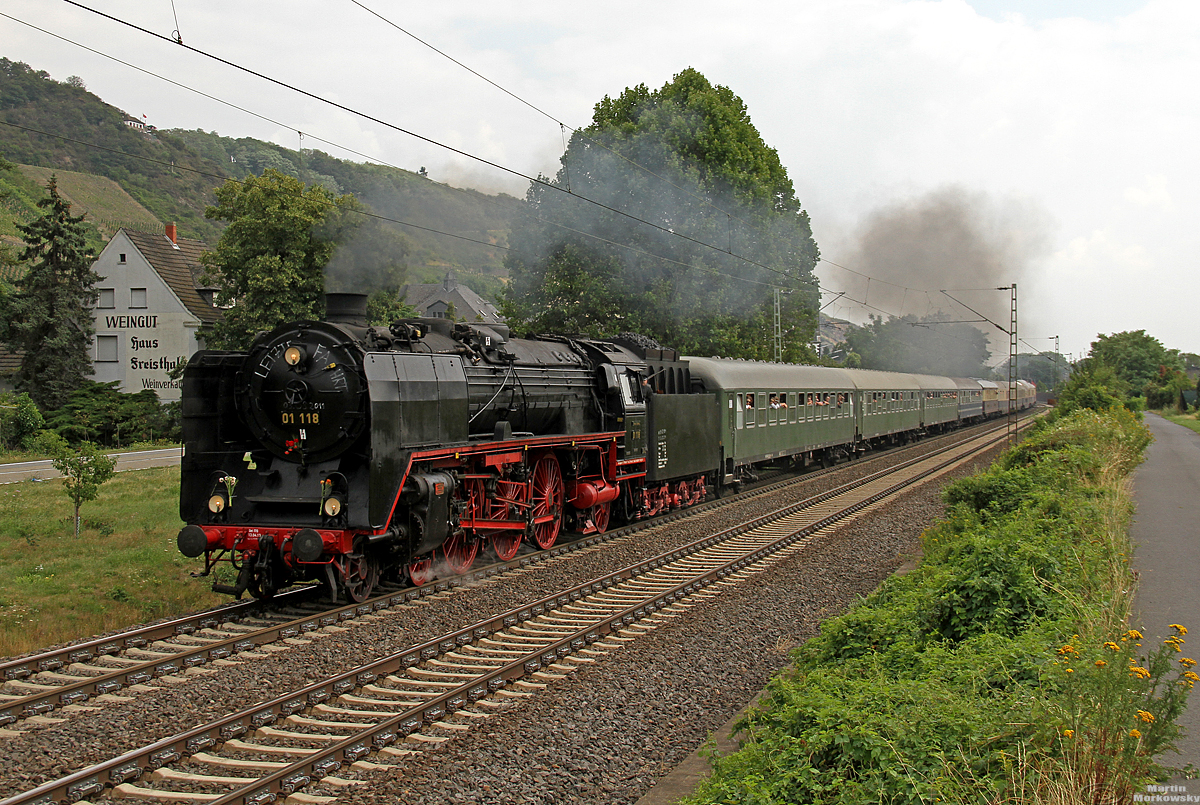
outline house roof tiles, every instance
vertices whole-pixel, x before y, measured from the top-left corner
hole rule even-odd
[[[199,279],[204,270],[199,261],[200,254],[208,248],[203,241],[180,237],[175,244],[164,234],[142,232],[126,229],[125,234],[148,261],[190,312],[206,324],[221,319],[221,311],[204,300],[196,289],[203,286]]]

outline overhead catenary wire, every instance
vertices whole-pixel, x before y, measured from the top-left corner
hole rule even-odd
[[[584,130],[571,126],[545,110],[525,99],[409,31],[393,21],[367,6],[360,0],[349,0],[354,4],[379,20],[416,41],[524,105],[559,125],[562,131],[570,130],[573,135],[578,135],[588,144],[604,150],[632,166],[701,202],[706,206],[728,215],[728,211],[713,203],[708,197],[697,195],[688,188],[675,183],[668,178],[621,153],[610,148],[606,144],[587,136]],[[741,223],[753,229],[745,220],[732,216]],[[569,170],[568,166],[564,163],[564,171]]]
[[[545,181],[540,177],[531,177],[519,171],[416,133],[368,114],[330,100],[318,95],[269,76],[202,50],[183,43],[181,37],[172,39],[130,22],[94,9],[74,0],[63,0],[69,4],[156,38],[184,47],[197,54],[224,64],[313,99],[408,135],[423,141],[477,161],[513,175],[564,193],[628,219],[634,222],[648,226],[672,237],[676,237],[721,254],[725,254],[747,264],[772,272],[792,282],[811,286],[823,292],[836,294],[839,293],[823,286],[817,281],[809,281],[790,274],[783,270],[759,262],[733,252],[731,241],[728,248],[723,248],[713,245],[628,213],[603,203],[572,192],[569,187],[563,188]],[[535,216],[535,220],[563,228],[565,230],[639,254],[676,264],[689,269],[697,269],[705,273],[720,276],[725,276],[742,282],[771,287],[778,287],[775,283],[762,282],[728,274],[712,268],[693,264],[658,255],[585,232],[578,230]],[[512,249],[487,242],[414,224],[361,210],[356,210],[356,212],[402,225],[437,234],[456,238],[497,249],[512,251]],[[279,125],[283,125],[264,116],[214,97],[171,80],[107,55],[83,45],[72,43],[113,60],[195,92],[250,114]],[[868,283],[872,279],[897,288],[908,288],[901,285],[869,276],[843,265],[834,262],[822,257],[817,257],[819,261],[824,262],[868,279]],[[889,316],[897,315],[891,312],[843,294],[846,299],[867,308]],[[374,159],[369,156],[310,134],[311,138],[362,157],[366,159]],[[70,40],[19,20],[3,13],[6,18],[35,28],[48,34],[69,42]],[[550,118],[555,119],[543,111],[503,89],[498,85],[494,85],[498,88]],[[653,175],[658,175],[621,155],[616,155],[633,165]],[[375,15],[379,16],[362,4],[357,2],[355,4]],[[740,220],[726,212],[727,218],[744,223]],[[705,203],[719,210],[719,208],[704,199]],[[493,84],[489,79],[481,75],[479,77]],[[570,127],[560,122],[561,126],[565,129]],[[611,151],[600,143],[595,144]],[[223,180],[229,177],[218,176]],[[460,63],[465,69],[471,69]],[[388,164],[381,160],[381,164]],[[670,184],[669,180],[662,179]]]
[[[245,184],[243,180],[140,155],[132,154],[102,145],[1,120],[0,124],[31,133],[55,138],[104,151],[215,179]],[[777,287],[770,283],[747,279],[704,266],[699,266],[652,253],[640,248],[616,242],[593,234],[556,224],[567,231],[648,257],[717,276],[723,276],[740,282],[768,287]],[[422,225],[387,216],[361,208],[341,206],[344,211],[404,226],[431,233],[461,240],[499,250],[521,253],[517,249]],[[329,206],[340,206],[333,200],[327,202]]]
[[[730,247],[725,249],[678,232],[653,222],[643,219],[619,209],[586,197],[570,191],[570,189],[557,186],[544,180],[540,177],[531,177],[517,170],[478,156],[388,122],[374,116],[328,99],[257,71],[195,47],[178,42],[131,22],[92,8],[74,0],[62,0],[66,3],[158,39],[171,42],[202,56],[255,76],[261,79],[298,93],[318,101],[379,124],[415,138],[485,164],[512,175],[563,193],[586,202],[635,222],[649,227],[669,236],[679,238],[715,252],[728,255],[740,261],[776,274],[790,281],[813,286],[820,288],[819,283],[802,279],[790,274],[785,271],[759,262],[733,252],[731,242]],[[589,237],[638,252],[645,253],[640,250],[610,241],[606,239],[576,230],[571,230]],[[819,256],[818,261],[826,262],[853,273],[866,277],[866,275],[835,263]],[[650,254],[658,259],[669,260],[673,263],[693,269],[695,265]],[[733,277],[741,281],[771,287],[776,287],[771,283],[766,283],[745,279],[741,277]],[[732,276],[714,269],[704,268],[706,272],[722,276]],[[270,120],[230,103],[229,105],[251,114]],[[367,159],[372,158],[350,149],[346,149],[349,153],[354,153]],[[877,280],[896,287],[904,287],[882,280]],[[895,315],[889,312],[866,305],[889,315]],[[129,64],[113,57],[109,57],[124,64]],[[218,100],[212,96],[201,92],[202,95]],[[320,138],[310,135],[314,139],[326,142]],[[182,86],[176,82],[163,78],[172,83]],[[148,71],[144,71],[157,77],[161,77]],[[418,228],[435,231],[425,227]],[[554,222],[545,222],[560,226]],[[281,126],[277,121],[270,121]],[[64,37],[57,37],[68,41]],[[537,220],[546,220],[539,217]],[[336,147],[342,147],[331,143]],[[14,18],[4,15],[10,19]],[[366,10],[366,6],[361,6]],[[14,20],[27,24],[19,20]],[[49,34],[53,36],[59,35]]]
[[[675,231],[665,226],[643,219],[612,206],[578,194],[538,177],[530,176],[520,171],[420,134],[362,111],[353,108],[198,48],[180,42],[131,22],[95,9],[74,0],[61,0],[68,4],[163,41],[171,42],[196,54],[213,60],[304,96],[406,135],[517,177],[576,198],[629,220],[722,254],[728,254],[736,259],[790,279],[796,278],[782,270],[727,251],[717,246]]]
[[[287,128],[294,128],[287,124],[199,90],[73,40],[0,12],[3,17],[141,72],[268,122]],[[536,215],[535,220],[581,236],[589,238],[639,254],[672,263],[690,269],[698,266],[613,241]],[[652,222],[622,213],[633,220],[658,228],[671,236],[683,238],[756,266],[763,268],[804,284],[814,284],[774,268],[660,227]],[[377,218],[437,234],[453,237],[503,250],[511,250],[505,247],[379,215],[372,214]],[[309,138],[356,155],[400,170],[404,169],[385,161],[307,132]],[[774,283],[768,283],[733,275],[706,267],[700,267],[701,272],[731,278],[740,282],[768,287],[775,287]],[[50,133],[27,128],[26,130],[48,136],[60,137],[65,140],[137,158],[143,158],[91,143]],[[224,180],[228,177],[196,171],[201,174]],[[297,130],[302,139],[306,134]],[[585,198],[574,194],[570,194],[577,198]]]

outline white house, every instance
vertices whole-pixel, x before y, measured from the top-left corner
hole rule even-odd
[[[167,224],[163,235],[119,229],[93,264],[101,279],[96,286],[99,296],[95,309],[94,380],[101,382],[121,381],[120,390],[131,393],[152,388],[164,402],[181,398],[181,380],[172,380],[167,373],[202,347],[201,327],[220,318],[222,312],[211,304],[212,292],[198,281],[203,270],[198,258],[207,247],[202,241],[178,237],[175,224]]]

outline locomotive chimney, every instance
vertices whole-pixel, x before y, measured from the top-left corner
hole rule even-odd
[[[177,244],[177,228],[175,223],[169,223],[165,225],[165,235],[173,244]]]
[[[331,322],[354,325],[363,327],[367,326],[367,295],[359,293],[326,293],[326,319]]]

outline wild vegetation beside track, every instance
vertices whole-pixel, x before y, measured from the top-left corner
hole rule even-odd
[[[1178,734],[1174,723],[1197,676],[1184,644],[1186,624],[1162,647],[1142,643],[1140,624],[1128,623],[1133,590],[1128,528],[1132,507],[1127,481],[1151,438],[1135,414],[1116,406],[1104,412],[1082,409],[1037,430],[985,471],[946,488],[947,518],[922,536],[924,560],[914,572],[890,579],[852,611],[823,625],[821,635],[796,650],[793,666],[771,684],[764,701],[741,722],[742,751],[714,760],[714,772],[689,803],[1026,802],[1131,801],[1133,793],[1166,773],[1154,760]]]
[[[11,656],[145,621],[177,615],[222,603],[225,599],[187,576],[196,564],[179,553],[175,543],[181,523],[178,517],[179,474],[177,466],[119,473],[100,489],[98,499],[83,506],[83,528],[78,539],[73,536],[72,505],[58,480],[0,485],[0,655]]]

